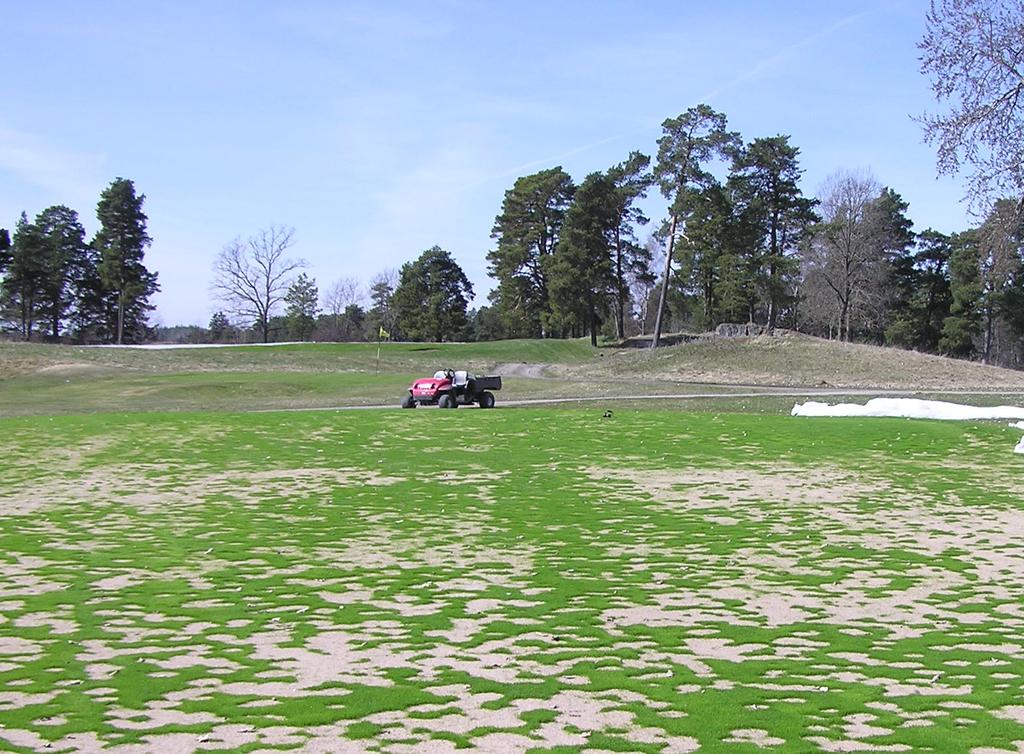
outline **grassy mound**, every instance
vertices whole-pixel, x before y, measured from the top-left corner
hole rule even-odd
[[[582,340],[536,340],[457,344],[384,343],[378,365],[376,344],[309,344],[197,349],[145,350],[0,343],[0,415],[113,411],[247,410],[396,404],[412,379],[444,366],[503,375],[507,380],[498,401],[679,394],[693,391],[727,393],[743,388],[849,389],[880,388],[942,393],[963,390],[1024,391],[1024,373],[899,350],[830,342],[798,335],[736,339],[712,339],[659,349],[594,348]]]

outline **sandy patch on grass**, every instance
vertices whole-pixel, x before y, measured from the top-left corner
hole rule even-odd
[[[723,740],[726,743],[743,744],[751,744],[760,748],[765,748],[779,746],[786,743],[785,739],[774,737],[769,735],[768,731],[761,729],[736,729],[731,732],[729,737]]]
[[[238,471],[213,474],[196,474],[194,469],[157,467],[150,464],[121,464],[83,469],[69,475],[17,485],[0,497],[0,516],[24,516],[52,506],[111,504],[115,503],[131,507],[143,513],[165,513],[205,504],[210,496],[226,496],[244,505],[256,504],[268,497],[303,498],[322,497],[339,488],[359,488],[387,486],[404,480],[361,469],[304,468],[276,470]],[[148,479],[143,492],[139,488],[139,479]],[[154,477],[154,471],[165,472]]]
[[[72,376],[87,376],[108,373],[116,371],[113,367],[98,364],[78,362],[62,362],[37,368],[34,373],[41,375],[74,377]]]
[[[594,467],[584,470],[591,479],[604,483],[616,481],[620,484],[602,486],[606,496],[612,499],[627,498],[635,502],[639,496],[646,496],[656,503],[685,510],[739,506],[750,503],[798,505],[823,505],[852,502],[886,491],[887,486],[879,482],[860,478],[848,471],[836,468],[809,469],[781,465],[723,471],[708,469],[664,470]],[[621,483],[630,485],[624,491]]]

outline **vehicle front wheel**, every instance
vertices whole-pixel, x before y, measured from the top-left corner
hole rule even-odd
[[[493,408],[495,404],[495,398],[492,392],[484,391],[480,396],[478,401],[480,408]]]
[[[438,402],[439,408],[444,409],[453,408],[457,407],[457,405],[450,393],[444,393],[440,398]]]
[[[407,395],[402,399],[401,404],[402,409],[410,409],[416,407],[416,403],[411,395]]]

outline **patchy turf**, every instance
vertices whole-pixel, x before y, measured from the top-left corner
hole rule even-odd
[[[1009,752],[1024,746],[1024,459],[1009,452],[1020,435],[999,425],[618,411],[606,420],[599,411],[526,410],[101,416],[6,419],[0,427],[0,748],[16,751],[239,751],[521,752],[858,751]]]

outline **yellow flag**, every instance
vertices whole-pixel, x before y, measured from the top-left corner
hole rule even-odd
[[[379,339],[390,339],[390,334],[387,330],[386,332],[382,326],[381,326],[379,330]]]

